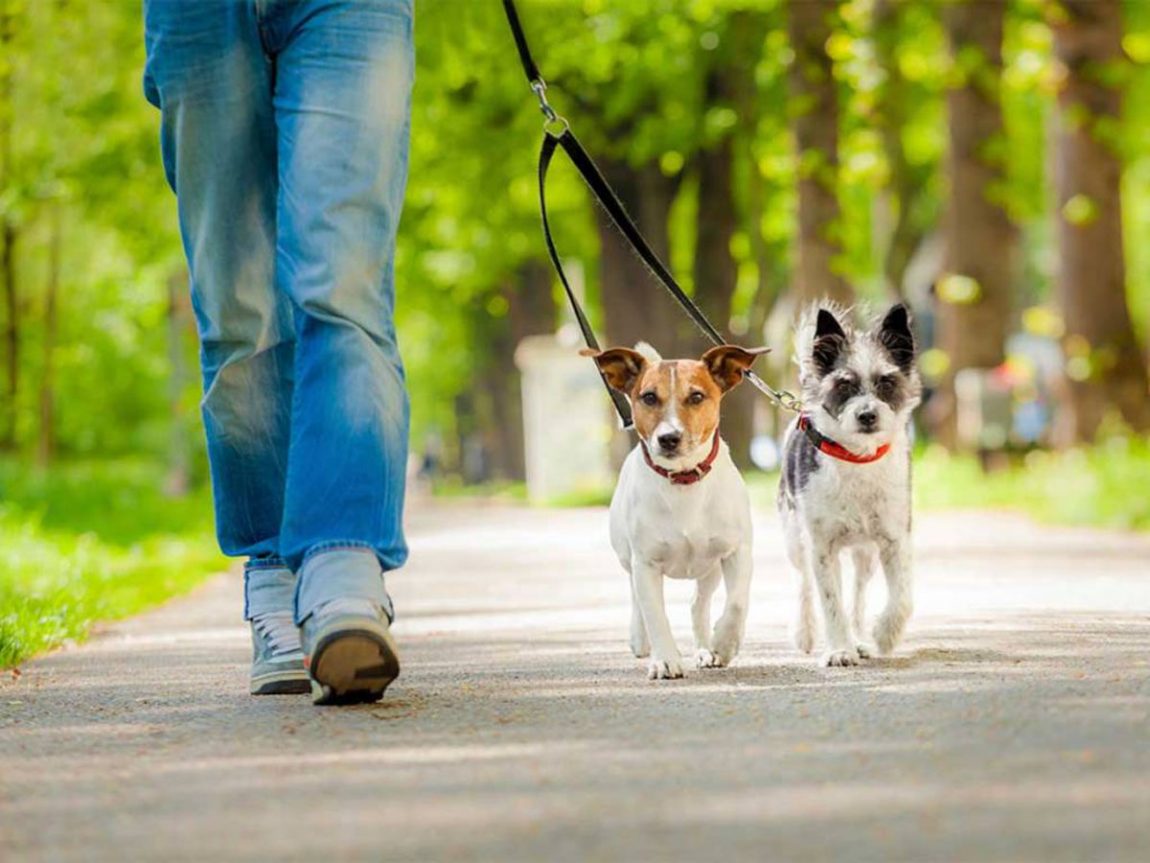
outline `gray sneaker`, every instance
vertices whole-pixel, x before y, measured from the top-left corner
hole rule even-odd
[[[400,671],[397,648],[389,630],[389,618],[380,605],[370,600],[349,598],[333,600],[322,604],[302,623],[302,635],[305,655],[304,664],[310,675],[313,700],[316,705],[362,703],[378,701],[390,683],[398,676]]]
[[[253,695],[302,694],[310,691],[311,685],[305,666],[299,631],[294,622],[290,611],[268,612],[253,617],[250,622],[253,647],[250,690]]]

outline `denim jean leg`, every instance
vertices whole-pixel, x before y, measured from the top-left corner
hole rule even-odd
[[[262,614],[288,612],[294,610],[294,598],[297,582],[296,575],[282,563],[271,560],[262,561],[254,560],[245,565],[244,574],[244,619],[249,621]]]
[[[394,324],[394,248],[406,177],[413,58],[411,5],[403,0],[368,2],[324,2],[305,0],[291,7],[293,18],[279,55],[274,107],[279,138],[278,280],[297,306],[297,343],[289,457],[280,553],[297,570],[308,556],[327,549],[368,549],[378,558],[372,565],[355,564],[343,578],[332,577],[329,565],[303,566],[298,614],[303,619],[320,601],[360,592],[348,579],[383,597],[379,570],[397,569],[407,557],[401,525],[407,452],[408,402]]]
[[[145,4],[145,95],[161,109],[161,146],[166,175],[177,195],[178,216],[191,280],[192,302],[200,338],[204,393],[202,402],[220,546],[226,554],[259,558],[278,554],[287,460],[294,353],[294,327],[290,302],[275,287],[277,152],[272,65],[262,48],[252,3],[149,0]]]

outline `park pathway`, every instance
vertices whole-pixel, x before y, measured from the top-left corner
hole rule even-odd
[[[240,579],[230,574],[153,613],[106,628],[89,642],[40,658],[0,685],[0,861],[555,860],[1145,861],[1150,853],[1150,538],[1113,533],[1045,528],[1008,514],[954,514],[923,517],[917,528],[918,610],[898,655],[857,669],[824,669],[789,648],[784,632],[793,601],[776,523],[764,514],[758,521],[754,600],[745,649],[732,669],[690,673],[684,681],[650,683],[627,650],[628,586],[607,547],[605,510],[547,511],[473,504],[418,506],[410,518],[411,564],[391,579],[405,671],[380,705],[314,709],[305,697],[251,698],[246,694],[247,638],[240,616]],[[668,603],[683,648],[688,646],[687,590],[676,584]]]

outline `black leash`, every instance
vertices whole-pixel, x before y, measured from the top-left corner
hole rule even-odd
[[[709,341],[718,346],[728,343],[683,289],[651,248],[590,156],[572,132],[566,119],[556,113],[546,98],[547,86],[532,56],[513,0],[503,0],[503,5],[525,74],[545,117],[543,142],[540,151],[538,173],[540,206],[544,236],[549,255],[567,296],[588,347],[599,351],[599,346],[586,315],[568,281],[551,233],[546,202],[546,176],[556,150],[562,149],[605,211],[654,276],[671,295]],[[782,407],[797,412],[801,406],[793,394],[773,389],[749,369],[743,377]],[[607,386],[624,428],[632,427],[630,404],[626,397]]]

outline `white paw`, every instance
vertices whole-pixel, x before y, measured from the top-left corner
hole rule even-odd
[[[793,627],[791,635],[793,643],[798,650],[805,654],[810,654],[813,650],[815,643],[814,627],[808,623],[799,623]]]
[[[704,648],[700,648],[695,655],[695,660],[697,668],[716,668],[725,666],[727,662],[723,656],[713,653],[710,649]]]
[[[647,669],[648,679],[652,680],[667,679],[675,679],[683,677],[683,669],[681,663],[678,659],[666,660],[652,659],[648,664]]]
[[[855,644],[855,649],[860,659],[869,659],[875,655],[875,649],[870,645],[864,642],[860,642]]]
[[[644,639],[637,639],[633,637],[630,643],[631,651],[636,658],[647,658],[650,654],[650,647],[649,642]]]
[[[859,663],[859,655],[854,648],[839,650],[831,650],[824,654],[822,660],[822,664],[827,667],[838,667],[857,666]]]

